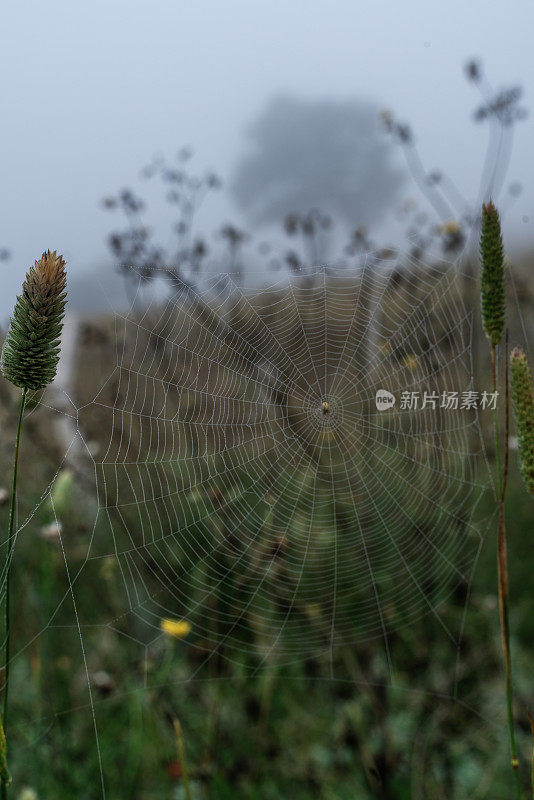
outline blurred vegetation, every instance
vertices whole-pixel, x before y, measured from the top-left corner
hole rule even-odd
[[[261,372],[264,397],[258,397],[258,369],[264,368],[256,323],[261,318],[299,354],[314,328],[313,278],[303,278],[308,319],[296,319],[289,289],[254,293],[246,301],[230,303],[222,336],[220,301],[211,306],[185,292],[174,303],[134,312],[128,319],[90,318],[80,325],[73,379],[81,432],[95,461],[63,463],[64,444],[54,436],[59,415],[46,399],[29,407],[21,454],[20,522],[12,582],[14,617],[10,762],[16,788],[28,785],[42,798],[100,798],[100,774],[105,776],[107,795],[116,798],[185,798],[173,724],[179,718],[184,734],[193,798],[479,798],[505,797],[510,789],[496,591],[494,499],[489,489],[474,511],[484,539],[472,585],[444,571],[429,553],[425,597],[402,606],[402,571],[375,573],[386,602],[388,656],[381,635],[365,625],[372,602],[351,579],[364,554],[354,546],[355,509],[350,498],[363,489],[339,479],[336,494],[321,479],[325,451],[291,411],[296,402]],[[439,300],[446,272],[410,268],[391,275],[375,326],[390,342],[381,365],[369,372],[369,350],[382,344],[358,339],[349,376],[373,384],[396,374],[399,389],[409,374],[415,385],[434,372],[438,383],[450,376],[446,366],[465,359],[465,330],[449,330],[454,286]],[[409,554],[415,530],[426,529],[449,536],[447,503],[468,520],[472,513],[470,486],[448,498],[442,475],[466,475],[457,450],[433,472],[433,439],[396,453],[385,436],[376,438],[376,463],[390,459],[383,475],[398,473],[398,486],[379,487],[369,458],[361,467],[361,484],[372,485],[376,508],[386,513],[393,490],[414,525],[394,523],[400,549]],[[532,503],[513,468],[508,509],[517,717],[531,700],[533,615],[530,570]],[[308,444],[297,472],[261,451],[261,436],[244,436],[243,409],[227,400],[240,395],[260,402],[266,431],[280,415],[287,420],[293,437]],[[369,273],[332,282],[333,307],[328,311],[333,359],[341,354],[339,342],[351,343],[349,321]],[[8,475],[16,412],[16,395],[2,382],[0,402],[2,474]],[[299,520],[307,519],[310,490],[317,501],[306,568],[297,586]],[[323,582],[332,587],[332,542],[347,570],[337,580],[336,643],[330,648],[331,597]],[[191,633],[182,639],[158,634],[159,621],[171,613],[192,623]],[[428,313],[413,331],[389,315],[418,302]],[[147,432],[170,430],[173,422],[200,435],[162,444]],[[251,446],[268,467],[260,488],[253,471],[242,466]],[[527,787],[530,732],[521,722],[519,735],[523,779]],[[467,565],[475,559],[479,540],[466,527],[465,547],[454,552]],[[252,544],[234,527],[235,520],[246,519],[244,535],[258,519],[260,534]],[[385,519],[368,517],[363,535],[371,544]],[[416,502],[413,485],[440,499],[439,507]],[[265,341],[274,376],[288,365]],[[289,504],[293,523],[284,542],[277,538]],[[202,472],[203,452],[214,453],[212,477]],[[410,352],[427,361],[415,373],[405,359]],[[442,429],[442,451],[462,440]],[[219,340],[218,371],[205,371]],[[263,497],[251,520],[246,496]],[[429,334],[440,341],[442,375]],[[221,473],[226,453],[233,453],[232,472]],[[524,290],[522,316],[530,314],[531,298]],[[489,374],[480,349],[481,386]],[[158,489],[163,485],[173,486],[170,504]],[[445,634],[442,623],[459,635],[459,646]],[[372,310],[363,303],[359,310],[364,323]],[[214,418],[228,422],[214,428],[204,423]],[[371,409],[361,407],[362,420],[371,421]],[[425,613],[427,600],[439,614]]]
[[[59,408],[57,396],[34,397],[28,408],[22,446],[17,538],[12,580],[14,629],[9,750],[13,798],[102,798],[102,775],[108,798],[150,800],[187,797],[174,722],[181,721],[193,799],[378,798],[393,800],[481,800],[509,796],[510,784],[496,587],[495,500],[490,486],[476,504],[461,427],[438,426],[419,441],[403,426],[375,433],[367,389],[385,381],[392,390],[419,385],[430,374],[441,389],[453,363],[458,381],[474,374],[480,387],[490,387],[486,346],[476,334],[479,312],[475,262],[465,247],[479,220],[445,175],[422,168],[411,129],[386,110],[382,115],[383,128],[402,146],[411,172],[439,220],[408,200],[399,210],[409,243],[408,269],[390,248],[378,248],[357,220],[337,260],[347,276],[332,278],[334,304],[320,306],[322,332],[326,316],[334,360],[339,341],[350,347],[351,367],[342,391],[355,394],[362,427],[349,446],[363,453],[356,480],[346,480],[338,445],[324,448],[324,435],[301,419],[298,403],[313,378],[305,369],[288,391],[287,352],[298,354],[318,327],[315,262],[334,221],[324,209],[293,209],[282,222],[292,247],[278,249],[227,222],[215,234],[226,250],[220,262],[242,283],[245,246],[252,247],[272,273],[303,276],[296,297],[285,288],[252,292],[244,302],[205,302],[209,243],[193,226],[202,199],[221,184],[216,174],[192,174],[189,150],[181,150],[172,164],[158,158],[142,175],[161,180],[167,202],[176,210],[171,247],[162,248],[145,218],[145,201],[128,188],[103,201],[106,209],[122,211],[127,225],[109,235],[110,248],[133,291],[163,276],[171,302],[150,306],[139,303],[128,317],[83,319],[77,331],[71,405]],[[533,602],[531,584],[533,508],[514,463],[508,497],[509,554],[516,703],[523,784],[527,792],[531,739],[523,708],[532,702]],[[380,548],[380,531],[394,525],[400,552],[424,552],[425,594],[403,605],[406,571],[375,571],[384,604],[387,639],[373,628],[377,611],[366,586],[355,585],[350,572],[366,555],[351,533],[360,524],[363,541]],[[517,86],[494,93],[477,62],[469,63],[466,75],[482,93],[475,120],[492,126],[481,194],[500,191],[515,122],[523,117]],[[18,398],[4,381],[0,384],[0,491],[9,479]],[[449,537],[451,514],[458,516],[457,538],[451,540],[458,567],[478,564],[470,582],[444,570],[416,534]],[[510,306],[532,319],[531,259],[508,283]],[[267,437],[286,426],[299,452],[298,470],[278,461]],[[191,624],[191,633],[177,638],[160,633],[160,620],[171,612]],[[306,519],[310,519],[310,556],[297,583],[295,565],[304,564],[297,545]],[[412,329],[395,314],[414,305],[421,309],[420,324]],[[269,434],[248,433],[243,409],[255,403],[262,408],[251,421]],[[362,524],[353,497],[369,498],[370,485],[374,510]],[[460,276],[429,254],[436,245],[444,258],[462,258]],[[379,305],[372,307],[374,275],[389,274]],[[257,320],[267,321],[282,355],[258,334]],[[473,424],[472,444],[482,476],[488,468]],[[266,466],[261,483],[246,465],[251,452]],[[526,337],[520,316],[510,322],[512,344]],[[324,340],[316,336],[309,363],[320,363]],[[190,435],[166,439],[176,419]],[[483,432],[489,461],[493,459],[489,418]],[[287,503],[293,510],[287,536],[279,538],[280,521],[288,521]],[[6,492],[0,492],[0,525],[7,522]],[[418,501],[417,489],[440,500],[431,506]],[[332,544],[343,569],[333,577]],[[400,523],[390,502],[393,494],[404,515]],[[450,275],[455,279],[440,303],[439,293]],[[451,302],[462,324],[451,330]],[[261,499],[250,518],[247,497]],[[245,535],[257,522],[258,535],[251,544]],[[376,484],[377,465],[391,481]],[[67,449],[78,425],[84,437]],[[351,332],[350,320],[357,307],[359,328]],[[308,318],[296,318],[294,308],[308,308]],[[319,510],[309,515],[312,494]],[[334,615],[332,585],[338,587]],[[364,328],[374,339],[357,335]]]
[[[120,213],[125,225],[114,228],[106,239],[117,269],[124,277],[133,301],[143,294],[142,290],[158,280],[165,280],[171,294],[179,288],[198,289],[213,273],[230,273],[237,286],[256,274],[302,274],[327,261],[350,271],[364,267],[372,250],[381,257],[400,249],[374,240],[373,229],[387,208],[392,207],[406,175],[391,162],[393,143],[402,150],[409,175],[424,202],[408,197],[397,206],[396,217],[405,230],[405,256],[430,264],[438,255],[466,263],[466,273],[473,265],[472,247],[478,236],[480,202],[498,197],[500,210],[506,212],[522,192],[521,181],[513,180],[505,187],[516,125],[527,117],[519,84],[495,90],[478,59],[470,59],[464,66],[465,77],[478,93],[479,101],[471,116],[475,124],[488,126],[488,135],[479,183],[470,197],[463,196],[453,177],[436,168],[427,168],[422,161],[414,129],[387,107],[379,112],[370,104],[355,100],[339,102],[280,97],[271,101],[249,130],[252,148],[238,164],[231,188],[252,228],[247,230],[229,220],[210,233],[198,227],[198,212],[210,194],[224,187],[220,177],[213,171],[200,172],[192,166],[193,149],[182,146],[172,159],[159,155],[139,171],[142,183],[137,190],[128,186],[102,199],[103,210]],[[144,195],[147,181],[157,182],[170,212],[170,227],[164,235]],[[276,238],[276,227],[284,238]]]

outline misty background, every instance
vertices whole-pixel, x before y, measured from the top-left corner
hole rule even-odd
[[[3,279],[0,319],[6,321],[25,270],[46,247],[64,252],[71,277],[70,310],[114,306],[123,302],[121,278],[111,280],[116,264],[106,238],[123,223],[104,209],[101,201],[127,187],[145,199],[149,224],[164,242],[173,215],[160,190],[140,178],[141,168],[159,158],[170,162],[182,146],[193,148],[192,169],[199,174],[216,173],[223,185],[204,199],[193,223],[217,252],[217,231],[229,223],[254,235],[255,243],[278,236],[286,213],[318,208],[335,216],[337,226],[365,225],[375,243],[406,247],[405,232],[396,215],[399,204],[411,197],[428,207],[407,171],[401,150],[379,125],[378,110],[386,108],[411,126],[424,168],[443,170],[470,201],[476,202],[489,130],[471,120],[481,97],[465,79],[464,68],[469,57],[480,58],[495,89],[520,83],[524,90],[523,106],[529,109],[534,77],[531,38],[534,8],[527,0],[500,4],[448,2],[430,5],[426,0],[380,4],[350,0],[274,2],[140,2],[136,0],[74,4],[24,1],[5,6],[2,54],[2,212],[0,216],[0,244],[11,256],[0,263]],[[534,122],[530,114],[517,126],[504,190],[517,180],[524,189],[504,216],[508,252],[529,248],[533,238],[534,165],[531,155]],[[316,258],[328,259],[328,245]],[[249,268],[261,269],[251,256]]]
[[[532,351],[534,224],[533,1],[338,0],[7,0],[3,7],[1,60],[0,329],[4,330],[26,271],[45,249],[59,250],[68,262],[68,299],[57,375],[44,396],[31,392],[21,417],[19,389],[0,380],[0,529],[8,532],[0,598],[10,585],[11,645],[0,649],[0,665],[12,661],[7,756],[14,798],[184,800],[189,772],[194,800],[316,800],[457,800],[509,798],[512,783],[497,585],[497,521],[502,542],[506,490],[515,716],[522,797],[531,796],[532,739],[526,710],[533,707],[532,496],[523,487],[515,425],[506,390],[508,344],[491,350],[481,325],[478,244],[480,205],[491,192],[502,215],[506,254],[514,259],[505,284],[509,343]],[[463,391],[479,395],[478,410],[432,408],[435,396]],[[9,504],[14,446],[23,421],[16,503]],[[208,281],[220,269],[255,290],[242,297],[228,280]],[[393,409],[378,410],[375,391],[385,388],[400,400]],[[481,398],[493,387],[500,396],[495,416]]]

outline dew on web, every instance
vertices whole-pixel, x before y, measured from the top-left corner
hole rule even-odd
[[[482,538],[472,516],[488,481],[476,471],[484,456],[477,408],[446,406],[443,394],[463,394],[474,388],[470,348],[472,321],[461,294],[462,275],[453,265],[426,266],[404,255],[387,261],[369,253],[364,268],[355,272],[328,266],[301,275],[279,276],[260,286],[238,287],[230,275],[217,275],[195,290],[183,285],[163,302],[154,300],[116,316],[112,339],[93,342],[80,379],[60,408],[58,397],[48,400],[69,423],[72,436],[64,462],[75,459],[94,499],[94,517],[75,568],[70,568],[68,548],[63,551],[74,610],[72,629],[83,650],[88,638],[113,632],[145,663],[144,686],[150,686],[150,649],[162,636],[163,619],[187,622],[183,644],[193,656],[193,680],[213,658],[227,660],[252,676],[274,660],[278,665],[328,653],[334,678],[337,648],[371,642],[387,664],[384,680],[393,681],[396,667],[390,652],[390,638],[426,615],[434,617],[453,651],[461,644],[463,616],[446,601],[460,595],[465,611]],[[95,605],[79,618],[75,599],[84,586],[91,588]],[[87,395],[86,369],[101,375],[98,386]],[[101,368],[113,344],[114,362]]]
[[[477,413],[470,409],[445,410],[440,403],[444,391],[464,392],[471,388],[470,319],[458,292],[458,274],[452,270],[376,262],[356,275],[329,267],[248,290],[239,289],[228,275],[213,277],[201,290],[179,289],[162,305],[155,304],[117,318],[117,361],[101,390],[81,412],[80,426],[98,410],[98,434],[106,443],[94,463],[99,501],[95,532],[87,551],[87,563],[114,558],[126,632],[145,645],[158,635],[161,616],[189,620],[193,629],[187,645],[248,662],[251,641],[261,639],[264,659],[274,650],[280,660],[375,638],[386,647],[389,633],[428,612],[438,617],[453,643],[460,633],[449,628],[442,605],[459,584],[468,584],[481,540],[470,518],[481,485],[475,472],[479,449]],[[377,391],[396,398],[392,408],[377,407]],[[417,408],[402,408],[402,396],[419,395]]]

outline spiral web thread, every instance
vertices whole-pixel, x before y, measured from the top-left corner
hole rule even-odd
[[[110,405],[99,392],[93,402],[113,431],[103,457],[95,462],[99,503],[97,524],[106,524],[108,535],[91,542],[86,558],[116,557],[127,611],[144,641],[157,631],[161,617],[191,620],[199,645],[208,652],[224,647],[235,658],[247,657],[251,626],[265,642],[265,659],[275,649],[278,657],[335,648],[336,641],[353,642],[378,637],[387,645],[388,630],[428,612],[435,615],[452,641],[458,642],[437,609],[460,582],[467,585],[481,539],[469,522],[478,484],[472,445],[478,434],[476,411],[421,409],[410,412],[399,410],[401,392],[472,389],[469,355],[470,320],[458,294],[456,273],[411,266],[401,280],[388,263],[374,264],[357,275],[321,268],[312,276],[294,276],[257,291],[240,292],[230,276],[217,276],[200,294],[181,288],[164,305],[119,319],[117,365],[110,379],[115,397]],[[376,390],[387,389],[397,397],[397,407],[388,413],[375,410]]]
[[[467,391],[473,388],[470,348],[472,321],[461,296],[462,273],[448,265],[427,267],[404,255],[389,261],[369,253],[362,269],[353,272],[328,266],[300,275],[271,277],[269,285],[241,290],[230,275],[215,276],[199,291],[180,286],[165,303],[152,303],[115,318],[116,364],[94,396],[78,407],[69,396],[75,438],[90,464],[96,485],[95,521],[80,568],[70,571],[68,550],[61,544],[76,618],[73,627],[80,640],[91,695],[84,645],[88,631],[110,628],[142,647],[148,665],[150,649],[162,636],[160,619],[188,620],[193,628],[182,644],[199,654],[197,672],[216,654],[256,672],[271,660],[281,663],[328,651],[333,666],[337,646],[372,641],[386,656],[391,679],[394,672],[388,645],[390,635],[428,613],[437,619],[452,648],[459,648],[463,623],[448,621],[446,600],[459,590],[466,602],[482,539],[471,518],[487,482],[476,477],[482,451],[479,421],[480,410],[427,408],[410,411],[400,409],[401,392]],[[75,598],[86,580],[97,598],[105,566],[113,569],[114,601],[124,611],[117,617],[96,602],[92,619],[79,618]],[[374,398],[379,388],[396,396],[394,408],[378,412]],[[45,497],[53,497],[53,481]],[[95,437],[100,451],[93,456]]]

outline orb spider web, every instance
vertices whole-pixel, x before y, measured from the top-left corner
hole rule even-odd
[[[98,427],[105,444],[94,461],[98,500],[95,527],[87,549],[86,566],[110,558],[117,566],[116,594],[125,613],[110,620],[95,612],[95,619],[146,645],[159,636],[162,617],[188,621],[192,630],[185,643],[210,657],[215,653],[258,669],[273,655],[280,661],[326,651],[333,655],[337,645],[378,640],[389,658],[388,635],[426,614],[434,616],[454,647],[462,635],[446,620],[446,600],[462,587],[466,597],[482,539],[471,519],[484,485],[476,476],[482,450],[477,408],[445,408],[442,393],[464,394],[473,389],[470,342],[471,315],[462,299],[461,274],[448,263],[430,267],[407,257],[384,258],[370,252],[360,270],[324,266],[302,274],[281,275],[261,285],[243,290],[229,274],[212,276],[201,288],[181,284],[164,303],[153,301],[116,317],[116,362],[96,396],[80,410],[79,425],[98,411]],[[383,410],[377,406],[377,392],[395,397],[394,406]],[[407,397],[417,396],[417,407],[406,406]]]

